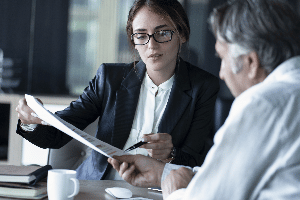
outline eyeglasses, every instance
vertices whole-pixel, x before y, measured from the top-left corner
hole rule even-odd
[[[168,42],[172,40],[172,36],[174,33],[174,31],[170,30],[161,30],[156,32],[151,35],[150,35],[146,33],[135,33],[131,35],[131,39],[135,45],[144,45],[148,43],[151,37],[153,37],[154,40],[159,43],[163,43]]]

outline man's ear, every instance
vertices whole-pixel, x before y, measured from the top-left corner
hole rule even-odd
[[[246,57],[246,61],[243,62],[248,66],[249,71],[248,72],[248,78],[253,80],[256,79],[262,75],[260,73],[264,72],[260,66],[260,62],[258,56],[256,52],[252,51]]]

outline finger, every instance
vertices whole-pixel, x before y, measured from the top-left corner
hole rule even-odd
[[[33,117],[33,116],[26,113],[24,115],[20,115],[19,119],[20,119],[22,123],[27,124],[43,124],[41,119],[37,118],[38,117]],[[50,124],[45,123],[44,124],[48,125]]]
[[[42,124],[41,120],[39,118],[35,118],[25,113],[24,115],[23,115],[19,113],[18,112],[18,117],[21,121],[23,124]]]
[[[108,158],[108,161],[113,163],[117,163],[119,166],[121,163],[123,163],[113,157],[109,157],[111,158]]]
[[[113,158],[108,158],[107,161],[109,163],[113,166],[114,169],[113,162]]]
[[[122,176],[126,170],[127,170],[129,166],[128,163],[124,162],[120,165],[119,172],[119,174],[122,178]]]
[[[148,136],[153,135],[156,133],[147,133],[149,134],[144,134],[144,136],[147,136],[150,135]]]
[[[163,150],[148,150],[150,151],[146,150],[149,152],[152,152],[148,154],[150,155],[149,156],[156,159],[163,160],[170,158],[171,154],[172,149],[171,151],[171,149],[167,149]]]
[[[26,105],[27,107],[27,103],[25,98],[21,98],[18,103],[19,103],[20,106],[22,106]]]
[[[38,118],[38,115],[36,113],[32,112],[31,111],[31,116],[37,118]]]
[[[30,110],[30,109],[27,105],[25,98],[21,99],[20,99],[16,108],[16,111],[20,113],[22,113],[22,112]]]
[[[172,136],[170,134],[166,133],[158,133],[154,134],[145,134],[143,137],[145,142],[158,141],[170,141],[172,140]]]
[[[133,165],[132,165],[128,168],[127,168],[126,172],[125,170],[121,177],[126,181],[128,181],[126,182],[130,181],[133,176],[135,170],[135,166]]]
[[[152,149],[146,149],[148,153],[149,156],[152,157],[153,157],[152,153]]]
[[[32,116],[31,113],[33,113],[32,109],[28,106],[26,101],[25,98],[23,98],[19,100],[19,103],[17,107],[16,108],[17,113],[18,111],[18,116],[22,123],[27,124],[40,124],[41,122],[41,120],[37,118]]]
[[[39,120],[42,125],[52,126],[50,124],[45,121],[42,120],[36,113],[32,112],[31,115],[34,119],[35,117],[38,122]]]
[[[118,171],[119,173],[120,168],[120,164],[117,160],[112,158],[108,158],[108,162],[112,165],[112,167]]]
[[[161,150],[167,149],[171,149],[173,148],[173,144],[168,142],[167,143],[163,142],[157,142],[155,143],[148,143],[141,146],[140,148],[150,149]]]
[[[41,124],[44,125],[50,126],[50,124],[44,121],[41,121]]]
[[[155,134],[156,133],[150,133],[148,134],[144,134],[142,137],[142,138],[144,142],[148,142],[152,140],[151,137],[151,136]]]
[[[119,161],[124,162],[130,163],[134,162],[135,158],[135,155],[124,155],[122,156],[113,156],[113,158]]]

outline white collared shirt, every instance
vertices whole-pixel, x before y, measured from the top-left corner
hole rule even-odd
[[[214,145],[207,155],[203,164],[186,189],[180,189],[172,193],[167,199],[172,200],[178,199],[183,200],[190,200],[194,199],[207,200],[225,200],[223,199],[238,200],[247,199],[251,200],[300,199],[300,104],[300,55],[286,61],[279,66],[262,82],[248,89],[235,99],[228,117],[223,125],[216,134],[214,140]],[[179,168],[171,164],[166,164],[163,174],[162,181],[173,167]]]
[[[168,80],[158,86],[155,85],[146,72],[146,73],[141,86],[139,98],[135,115],[130,134],[126,143],[123,149],[124,150],[131,146],[140,141],[144,134],[154,133],[158,133],[158,128],[166,106],[168,101],[174,80],[174,75]],[[111,170],[108,175],[105,179],[110,180],[123,180],[115,170]],[[139,154],[148,155],[148,151],[142,148],[138,148],[131,151],[130,154]]]

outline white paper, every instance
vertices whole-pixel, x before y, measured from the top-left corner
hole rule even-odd
[[[67,134],[73,138],[86,145],[104,155],[108,157],[125,155],[129,155],[126,152],[100,140],[92,136],[77,128],[71,124],[65,121],[49,111],[35,98],[31,95],[25,94],[26,102],[27,100],[27,105],[37,114],[40,119],[46,122],[52,126]]]

